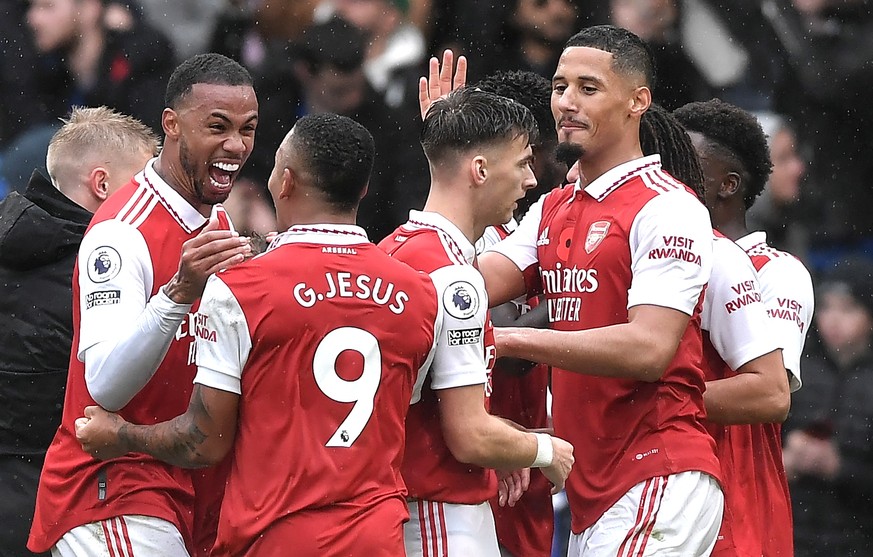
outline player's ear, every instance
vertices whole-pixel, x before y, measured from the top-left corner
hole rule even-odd
[[[635,88],[630,99],[630,115],[638,119],[642,117],[643,113],[651,106],[652,100],[651,90],[645,86],[640,86]]]
[[[178,119],[178,115],[175,110],[169,108],[165,108],[162,114],[162,127],[165,134],[168,138],[177,138],[180,134],[180,125]]]
[[[487,160],[485,156],[482,155],[478,155],[470,160],[470,170],[472,182],[475,186],[482,186],[487,179],[488,175]]]
[[[735,172],[728,172],[723,178],[719,184],[718,197],[720,199],[727,199],[732,197],[738,193],[741,189],[742,181],[741,176]]]
[[[290,168],[286,167],[283,171],[282,180],[282,184],[279,195],[280,199],[285,199],[290,197],[294,191],[299,185],[299,176]]]
[[[92,169],[87,179],[87,184],[91,195],[102,203],[104,201],[109,197],[109,185],[108,183],[109,175],[108,171],[105,167],[99,166]]]

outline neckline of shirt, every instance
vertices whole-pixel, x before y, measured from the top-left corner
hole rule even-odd
[[[584,187],[581,186],[581,176],[574,186],[574,193],[584,191],[597,201],[601,201],[618,188],[632,178],[644,172],[660,168],[661,164],[660,154],[653,154],[625,162],[614,167],[606,172]]]
[[[455,244],[454,248],[458,250],[458,255],[462,256],[468,264],[472,264],[476,254],[474,245],[469,240],[460,230],[457,226],[444,216],[436,212],[412,210],[411,209],[407,225],[419,228],[426,228],[435,229],[445,235]]]
[[[142,173],[145,183],[152,188],[169,212],[186,231],[190,233],[206,224],[207,219],[175,190],[161,178],[154,169],[154,164],[157,158],[153,158],[147,163]]]
[[[762,244],[766,244],[767,239],[766,236],[766,232],[762,231],[754,231],[736,240],[735,243],[741,247],[744,251],[748,251],[756,246]]]
[[[364,229],[356,225],[330,224],[309,224],[305,225],[295,225],[277,236],[270,245],[269,249],[274,249],[282,245],[290,243],[312,243],[328,245],[357,245],[369,243],[369,239]]]

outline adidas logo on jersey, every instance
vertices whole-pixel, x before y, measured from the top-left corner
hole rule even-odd
[[[544,246],[549,245],[550,241],[548,237],[549,231],[549,227],[544,228],[539,237],[536,244],[538,246]]]

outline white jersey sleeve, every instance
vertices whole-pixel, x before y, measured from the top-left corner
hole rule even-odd
[[[712,274],[705,293],[700,327],[709,333],[710,340],[724,362],[734,371],[754,359],[769,353],[781,347],[769,331],[769,323],[762,299],[756,273],[750,259],[742,249],[729,239],[715,236],[713,243],[713,265]]]
[[[772,258],[757,272],[762,291],[762,297],[769,319],[769,334],[778,340],[783,349],[783,358],[784,364],[789,373],[789,385],[792,393],[802,386],[800,364],[807,333],[813,317],[814,307],[814,296],[812,280],[808,271],[800,261],[787,254],[782,254],[782,257]]]
[[[247,319],[238,301],[224,282],[218,276],[214,275],[208,279],[197,316],[196,353],[195,359],[197,371],[194,382],[208,387],[241,395],[241,382],[242,372],[252,348],[252,344]]]
[[[440,299],[443,317],[430,371],[432,389],[436,390],[487,383],[487,376],[484,342],[484,330],[487,318],[488,301],[483,278],[475,268],[469,265],[450,265],[430,273]]]
[[[710,276],[712,263],[712,229],[707,210],[698,200],[684,190],[675,190],[654,197],[639,212],[635,218],[629,234],[629,244],[633,277],[628,294],[628,308],[646,304],[671,308],[691,315]]]
[[[542,212],[544,199],[547,194],[543,194],[530,208],[516,228],[508,237],[485,249],[485,251],[493,251],[501,254],[509,259],[522,271],[538,263],[537,244],[539,230],[542,219]]]
[[[79,250],[80,334],[77,355],[85,364],[85,382],[91,396],[98,404],[111,411],[122,409],[151,379],[164,357],[180,324],[190,310],[191,304],[176,304],[161,291],[151,298],[153,271],[147,245],[138,231],[126,224],[113,220],[98,223],[85,236]]]

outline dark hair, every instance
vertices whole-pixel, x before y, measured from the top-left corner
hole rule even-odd
[[[533,72],[527,71],[501,71],[490,75],[472,86],[481,90],[514,100],[527,108],[532,114],[536,122],[540,134],[544,134],[555,128],[555,121],[551,111],[550,103],[551,93],[551,83],[545,78]],[[555,133],[547,136],[557,141]],[[546,136],[540,135],[541,139]]]
[[[715,149],[723,151],[721,155],[737,166],[737,170],[742,176],[744,205],[747,209],[751,207],[764,188],[772,169],[766,136],[756,118],[748,112],[718,99],[713,99],[708,101],[689,103],[673,112],[676,117],[687,130],[702,134]]]
[[[652,104],[641,118],[640,135],[641,147],[644,155],[660,154],[662,166],[667,172],[685,184],[695,192],[699,199],[703,200],[704,175],[699,158],[690,137],[677,119],[661,106]]]
[[[530,143],[534,143],[538,135],[537,125],[531,112],[523,105],[510,99],[470,87],[465,87],[454,91],[431,105],[424,120],[420,137],[422,146],[429,161],[434,162],[442,160],[449,155],[463,152],[475,148],[511,140],[526,135]]]
[[[613,68],[618,72],[628,76],[636,74],[642,77],[646,86],[653,89],[656,84],[656,73],[653,56],[651,50],[645,42],[633,33],[623,28],[610,25],[598,25],[583,29],[571,37],[565,44],[564,48],[577,47],[589,47],[611,53],[613,57]]]
[[[326,66],[332,66],[344,72],[348,72],[363,67],[366,45],[364,33],[340,17],[335,17],[325,22],[310,26],[304,30],[298,42],[292,46],[294,56],[304,62],[311,73],[317,73]]]
[[[189,94],[194,84],[204,84],[238,86],[252,85],[252,79],[248,71],[237,62],[225,56],[215,53],[197,54],[183,62],[173,72],[168,83],[165,96],[165,106],[175,109],[180,101]]]
[[[329,113],[308,115],[298,120],[290,137],[290,145],[311,174],[316,187],[323,192],[328,201],[340,209],[348,211],[355,209],[363,196],[371,175],[375,153],[375,146],[373,138],[369,131],[360,124],[348,117]]]

